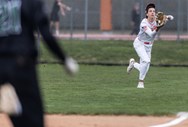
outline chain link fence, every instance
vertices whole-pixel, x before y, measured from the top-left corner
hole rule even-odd
[[[140,5],[140,12],[141,18],[142,20],[145,16],[145,6],[149,3],[155,3],[157,11],[161,11],[165,13],[166,14],[170,14],[174,16],[174,20],[170,22],[161,30],[160,35],[174,35],[172,36],[178,40],[183,39],[188,39],[186,38],[188,31],[188,0],[111,0],[112,10],[111,9],[112,29],[107,32],[123,34],[127,35],[130,34],[132,28],[131,23],[131,12],[134,5],[137,1]],[[61,34],[64,35],[70,35],[69,38],[74,38],[75,33],[76,34],[83,34],[86,40],[86,36],[91,33],[101,34],[105,31],[102,31],[100,27],[101,23],[100,19],[101,13],[101,0],[63,0],[62,2],[67,5],[71,7],[72,9],[71,11],[67,11],[65,16],[60,16],[60,24]],[[46,6],[46,10],[50,17],[50,13],[53,5],[54,0],[45,0]]]

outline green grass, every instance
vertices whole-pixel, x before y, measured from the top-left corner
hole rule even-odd
[[[59,42],[59,44],[64,47],[65,51],[71,56],[73,57],[81,63],[101,63],[114,64],[118,64],[122,65],[127,64],[130,57],[134,57],[137,61],[139,59],[138,58],[132,44],[134,42],[130,41],[117,41],[113,40],[107,41],[95,41],[71,40],[73,41],[68,40],[64,40]],[[152,64],[155,65],[167,65],[188,65],[188,56],[187,58],[188,50],[188,43],[183,41],[178,43],[179,42],[173,41],[155,41],[153,48],[152,55]],[[46,48],[42,45],[41,44],[41,49],[40,51],[41,55],[40,60],[43,61],[51,62],[58,61],[55,57],[52,56]]]
[[[151,67],[145,81],[145,89],[136,89],[137,83],[138,72],[135,70],[129,75],[126,74],[126,66],[98,66],[80,65],[80,73],[75,77],[70,77],[66,75],[64,71],[62,66],[58,64],[40,64],[39,67],[40,77],[46,110],[47,113],[79,114],[114,114],[118,115],[122,114],[137,115],[169,115],[174,114],[181,111],[188,111],[188,84],[187,82],[188,68],[182,67]]]
[[[170,115],[182,111],[188,111],[188,81],[187,83],[188,68],[184,67],[159,67],[153,66],[151,67],[145,80],[145,89],[137,89],[138,72],[135,70],[129,75],[126,74],[126,65],[131,57],[134,57],[137,61],[138,59],[137,55],[133,48],[132,41],[99,41],[65,40],[59,43],[64,48],[66,52],[80,63],[97,63],[125,65],[123,66],[105,66],[81,64],[79,74],[73,78],[66,75],[61,65],[57,64],[39,64],[40,79],[42,90],[44,97],[45,107],[47,113],[80,114],[114,114],[118,115],[122,114],[137,115]],[[184,42],[177,43],[176,41],[156,41],[153,47],[152,56],[152,65],[188,65],[188,43]],[[44,45],[41,45],[40,56],[40,61],[53,62],[59,61],[46,49]]]

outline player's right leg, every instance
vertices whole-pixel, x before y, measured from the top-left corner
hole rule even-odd
[[[148,54],[147,56],[146,53],[144,58],[143,56],[144,60],[141,58],[140,59],[140,64],[139,69],[140,67],[139,74],[139,80],[137,88],[144,88],[144,80],[147,73],[149,69],[150,63],[150,57],[149,59]]]
[[[134,46],[135,50],[140,58],[140,63],[136,65],[136,62],[135,65],[135,69],[136,67],[139,71],[139,80],[137,88],[144,88],[144,80],[147,73],[149,69],[151,56],[151,50],[147,51],[146,52],[146,47],[141,43],[143,42],[140,42],[137,38],[134,42]]]
[[[144,81],[143,80],[139,80],[137,87],[138,88],[144,88]]]

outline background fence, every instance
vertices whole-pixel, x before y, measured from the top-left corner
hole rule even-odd
[[[173,15],[175,19],[171,22],[166,25],[161,32],[162,34],[169,34],[174,36],[178,39],[182,39],[182,36],[187,36],[188,30],[188,0],[110,0],[112,5],[111,12],[111,19],[112,28],[109,32],[125,34],[129,34],[132,28],[131,23],[131,13],[133,6],[136,2],[140,2],[140,11],[141,19],[145,17],[145,6],[149,3],[155,3],[158,11],[162,11],[166,14],[171,14]],[[60,27],[62,35],[63,34],[68,34],[73,35],[77,33],[79,33],[87,35],[87,34],[93,32],[98,33],[105,32],[100,28],[101,22],[101,1],[103,0],[63,0],[63,3],[67,4],[68,6],[72,7],[72,10],[66,12],[66,16],[60,16],[60,20],[61,24]],[[45,0],[47,13],[50,15],[54,0]],[[70,36],[71,38],[74,36]]]

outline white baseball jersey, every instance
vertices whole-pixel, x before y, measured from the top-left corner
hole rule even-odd
[[[140,30],[138,34],[136,39],[135,39],[133,44],[135,49],[135,50],[140,58],[140,62],[139,63],[135,62],[134,64],[134,68],[135,68],[140,72],[139,75],[139,80],[144,80],[147,73],[149,69],[151,60],[151,53],[152,47],[155,37],[157,33],[156,30],[156,25],[157,27],[156,21],[150,22],[145,18],[146,19],[143,19],[140,25]]]
[[[155,32],[157,31],[153,29],[155,29],[157,25],[156,21],[150,22],[145,18],[144,18],[141,23],[140,26],[140,30],[137,37],[138,37],[139,40],[143,42],[153,42],[155,38],[157,32]]]

